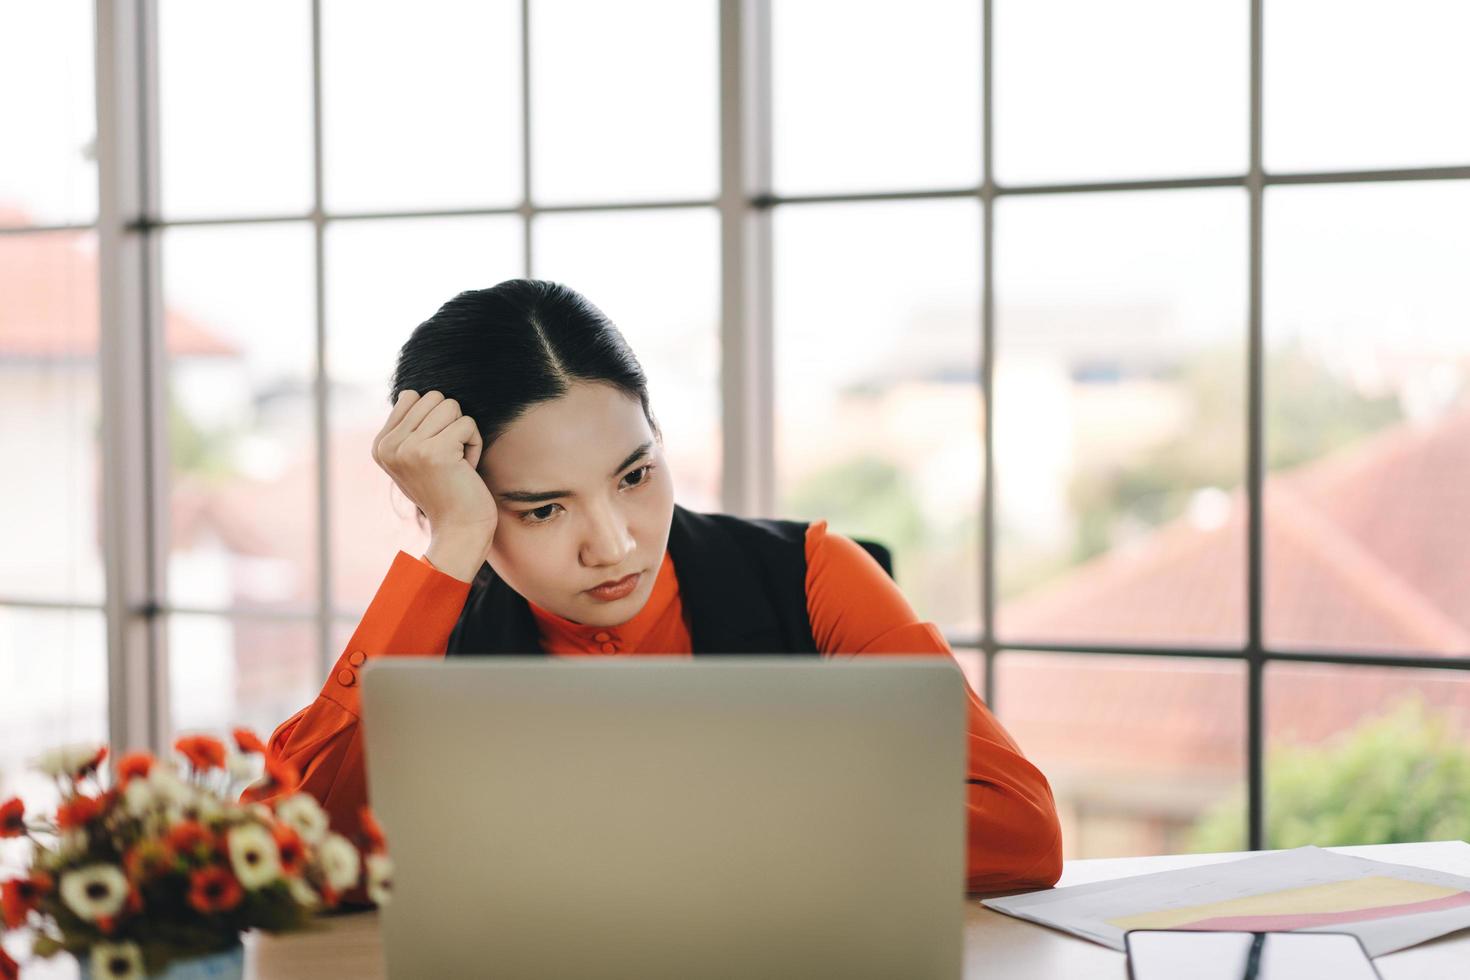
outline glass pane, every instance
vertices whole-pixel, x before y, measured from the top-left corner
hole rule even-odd
[[[953,0],[911,0],[903,4],[854,4],[840,0],[786,0],[771,5],[773,181],[777,192],[785,194],[974,186],[980,182],[980,53],[981,49],[980,4]]]
[[[314,700],[322,684],[317,623],[177,614],[169,617],[168,628],[171,719],[175,733],[206,733],[229,739],[231,728],[245,725],[265,739],[278,724]]]
[[[0,522],[0,597],[60,599],[101,602],[104,586],[100,551],[102,498],[98,367],[97,250],[95,234],[60,232],[0,235],[0,408],[0,455],[16,462],[15,474],[6,479]]]
[[[1265,208],[1266,444],[1266,635],[1269,645],[1355,651],[1470,654],[1470,524],[1466,519],[1470,482],[1470,255],[1470,182],[1431,182],[1276,188],[1269,190]]]
[[[1389,7],[1369,0],[1274,0],[1264,5],[1264,153],[1267,170],[1292,171],[1460,165],[1470,164],[1470,126],[1464,125],[1466,99],[1470,92],[1470,62],[1465,57],[1465,39],[1470,36],[1470,7],[1461,0],[1402,0]]]
[[[532,0],[530,20],[533,195],[538,203],[714,198],[718,187],[719,113],[717,7],[713,0]]]
[[[1272,664],[1266,672],[1266,846],[1280,848],[1462,839],[1470,839],[1470,671]]]
[[[651,403],[662,432],[680,504],[695,510],[719,510],[721,463],[720,313],[719,230],[717,214],[707,209],[546,215],[534,224],[534,275],[563,282],[583,293],[618,325],[649,377]]]
[[[1238,850],[1245,831],[1245,669],[1242,662],[1153,657],[1073,656],[1001,653],[996,678],[1000,720],[1051,784],[1061,819],[1065,858],[1080,858]]]
[[[1200,176],[1243,172],[1248,165],[1249,103],[1249,5],[1235,0],[1119,0],[1107,4],[1085,0],[995,0],[993,49],[995,62],[994,160],[998,182],[1014,184]]]
[[[94,4],[83,0],[56,0],[46,3],[11,2],[0,5],[0,38],[10,39],[0,60],[0,133],[7,134],[0,173],[0,226],[95,222],[97,210],[97,182],[95,156],[95,97],[93,25]]]
[[[158,0],[160,152],[162,210],[168,218],[273,213],[305,213],[312,205],[312,92],[311,5],[300,0],[257,0],[247,6],[230,6],[227,16],[219,5],[183,0]]]
[[[1000,629],[1007,638],[1073,643],[1234,644],[1244,641],[1244,501],[1247,199],[1236,189],[1014,197],[999,202],[996,228],[997,340],[995,430]]]
[[[162,240],[168,362],[168,417],[172,482],[168,593],[172,603],[207,608],[258,607],[314,609],[318,596],[318,518],[314,393],[315,355],[313,248],[312,229],[303,223],[168,229]]]
[[[36,811],[55,805],[56,794],[54,781],[31,768],[36,756],[49,749],[77,742],[107,742],[107,666],[104,616],[99,612],[34,610],[0,606],[0,801],[19,794]],[[0,849],[0,865],[11,852]]]
[[[504,205],[518,201],[521,193],[521,56],[519,4],[513,0],[466,4],[441,0],[415,3],[410,17],[401,4],[390,0],[330,0],[322,5],[324,184],[330,211],[425,210]],[[385,52],[391,52],[392,70],[385,70]]]
[[[484,288],[524,272],[522,223],[511,216],[337,222],[329,225],[327,241],[327,361],[331,387],[329,459],[333,601],[337,609],[354,615],[366,607],[399,549],[418,556],[427,547],[427,534],[418,527],[415,509],[371,458],[371,442],[390,412],[389,391],[399,349],[415,327],[460,291]]]
[[[783,206],[774,215],[777,496],[781,517],[830,520],[833,531],[883,542],[893,551],[897,580],[919,614],[949,632],[975,636],[979,630],[981,436],[979,285],[981,218],[974,200]]]

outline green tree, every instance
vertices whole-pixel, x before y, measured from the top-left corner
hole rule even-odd
[[[1326,846],[1470,838],[1470,748],[1448,714],[1429,711],[1420,697],[1410,697],[1382,715],[1366,719],[1351,731],[1320,745],[1283,745],[1268,752],[1266,777],[1266,844],[1270,847]],[[1239,795],[1210,809],[1192,831],[1193,848],[1199,851],[1236,851],[1246,847],[1243,828],[1244,800]]]
[[[1239,347],[1205,349],[1164,376],[1189,394],[1195,411],[1188,428],[1150,450],[1144,457],[1111,468],[1080,474],[1069,489],[1074,512],[1079,515],[1079,530],[1071,560],[1075,564],[1111,549],[1128,527],[1156,527],[1182,514],[1195,490],[1205,486],[1231,490],[1243,484],[1246,457],[1245,362]],[[1299,345],[1294,343],[1274,347],[1266,355],[1265,446],[1268,470],[1287,470],[1348,446],[1403,419],[1394,396],[1367,397],[1330,372]]]

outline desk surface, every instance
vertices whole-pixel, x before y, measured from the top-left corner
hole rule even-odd
[[[966,904],[965,977],[1040,977],[1126,979],[1125,954],[1054,930],[997,913],[972,900]],[[370,980],[384,976],[376,913],[335,916],[322,933],[278,937],[254,936],[247,939],[247,976],[259,980],[291,980],[329,976],[348,976]],[[1470,929],[1415,947],[1380,957],[1375,961],[1384,980],[1463,980],[1470,957]],[[1060,885],[1070,885],[1234,859],[1243,855],[1232,853],[1067,861]],[[1470,844],[1460,841],[1333,848],[1339,852],[1470,876]]]

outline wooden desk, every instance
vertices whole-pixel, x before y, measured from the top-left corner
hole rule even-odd
[[[1075,937],[993,912],[974,900],[966,903],[966,977],[1041,978],[1125,980],[1125,954]],[[375,980],[384,976],[376,912],[333,917],[328,930],[320,934],[279,937],[253,936],[247,939],[247,976],[260,980],[303,980],[327,977],[347,977]],[[1470,929],[1409,949],[1383,956],[1374,961],[1385,980],[1461,980],[1470,975]],[[1212,854],[1067,861],[1061,885],[1077,884],[1233,859],[1241,854]],[[1342,853],[1441,870],[1470,877],[1470,844],[1458,841],[1334,848]]]

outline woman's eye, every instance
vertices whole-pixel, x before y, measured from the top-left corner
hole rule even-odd
[[[522,512],[522,519],[530,523],[543,523],[551,519],[555,514],[559,504],[551,503],[529,511]]]
[[[631,487],[640,485],[647,480],[649,473],[652,469],[652,464],[646,464],[630,472],[624,476],[623,480],[624,484]]]

